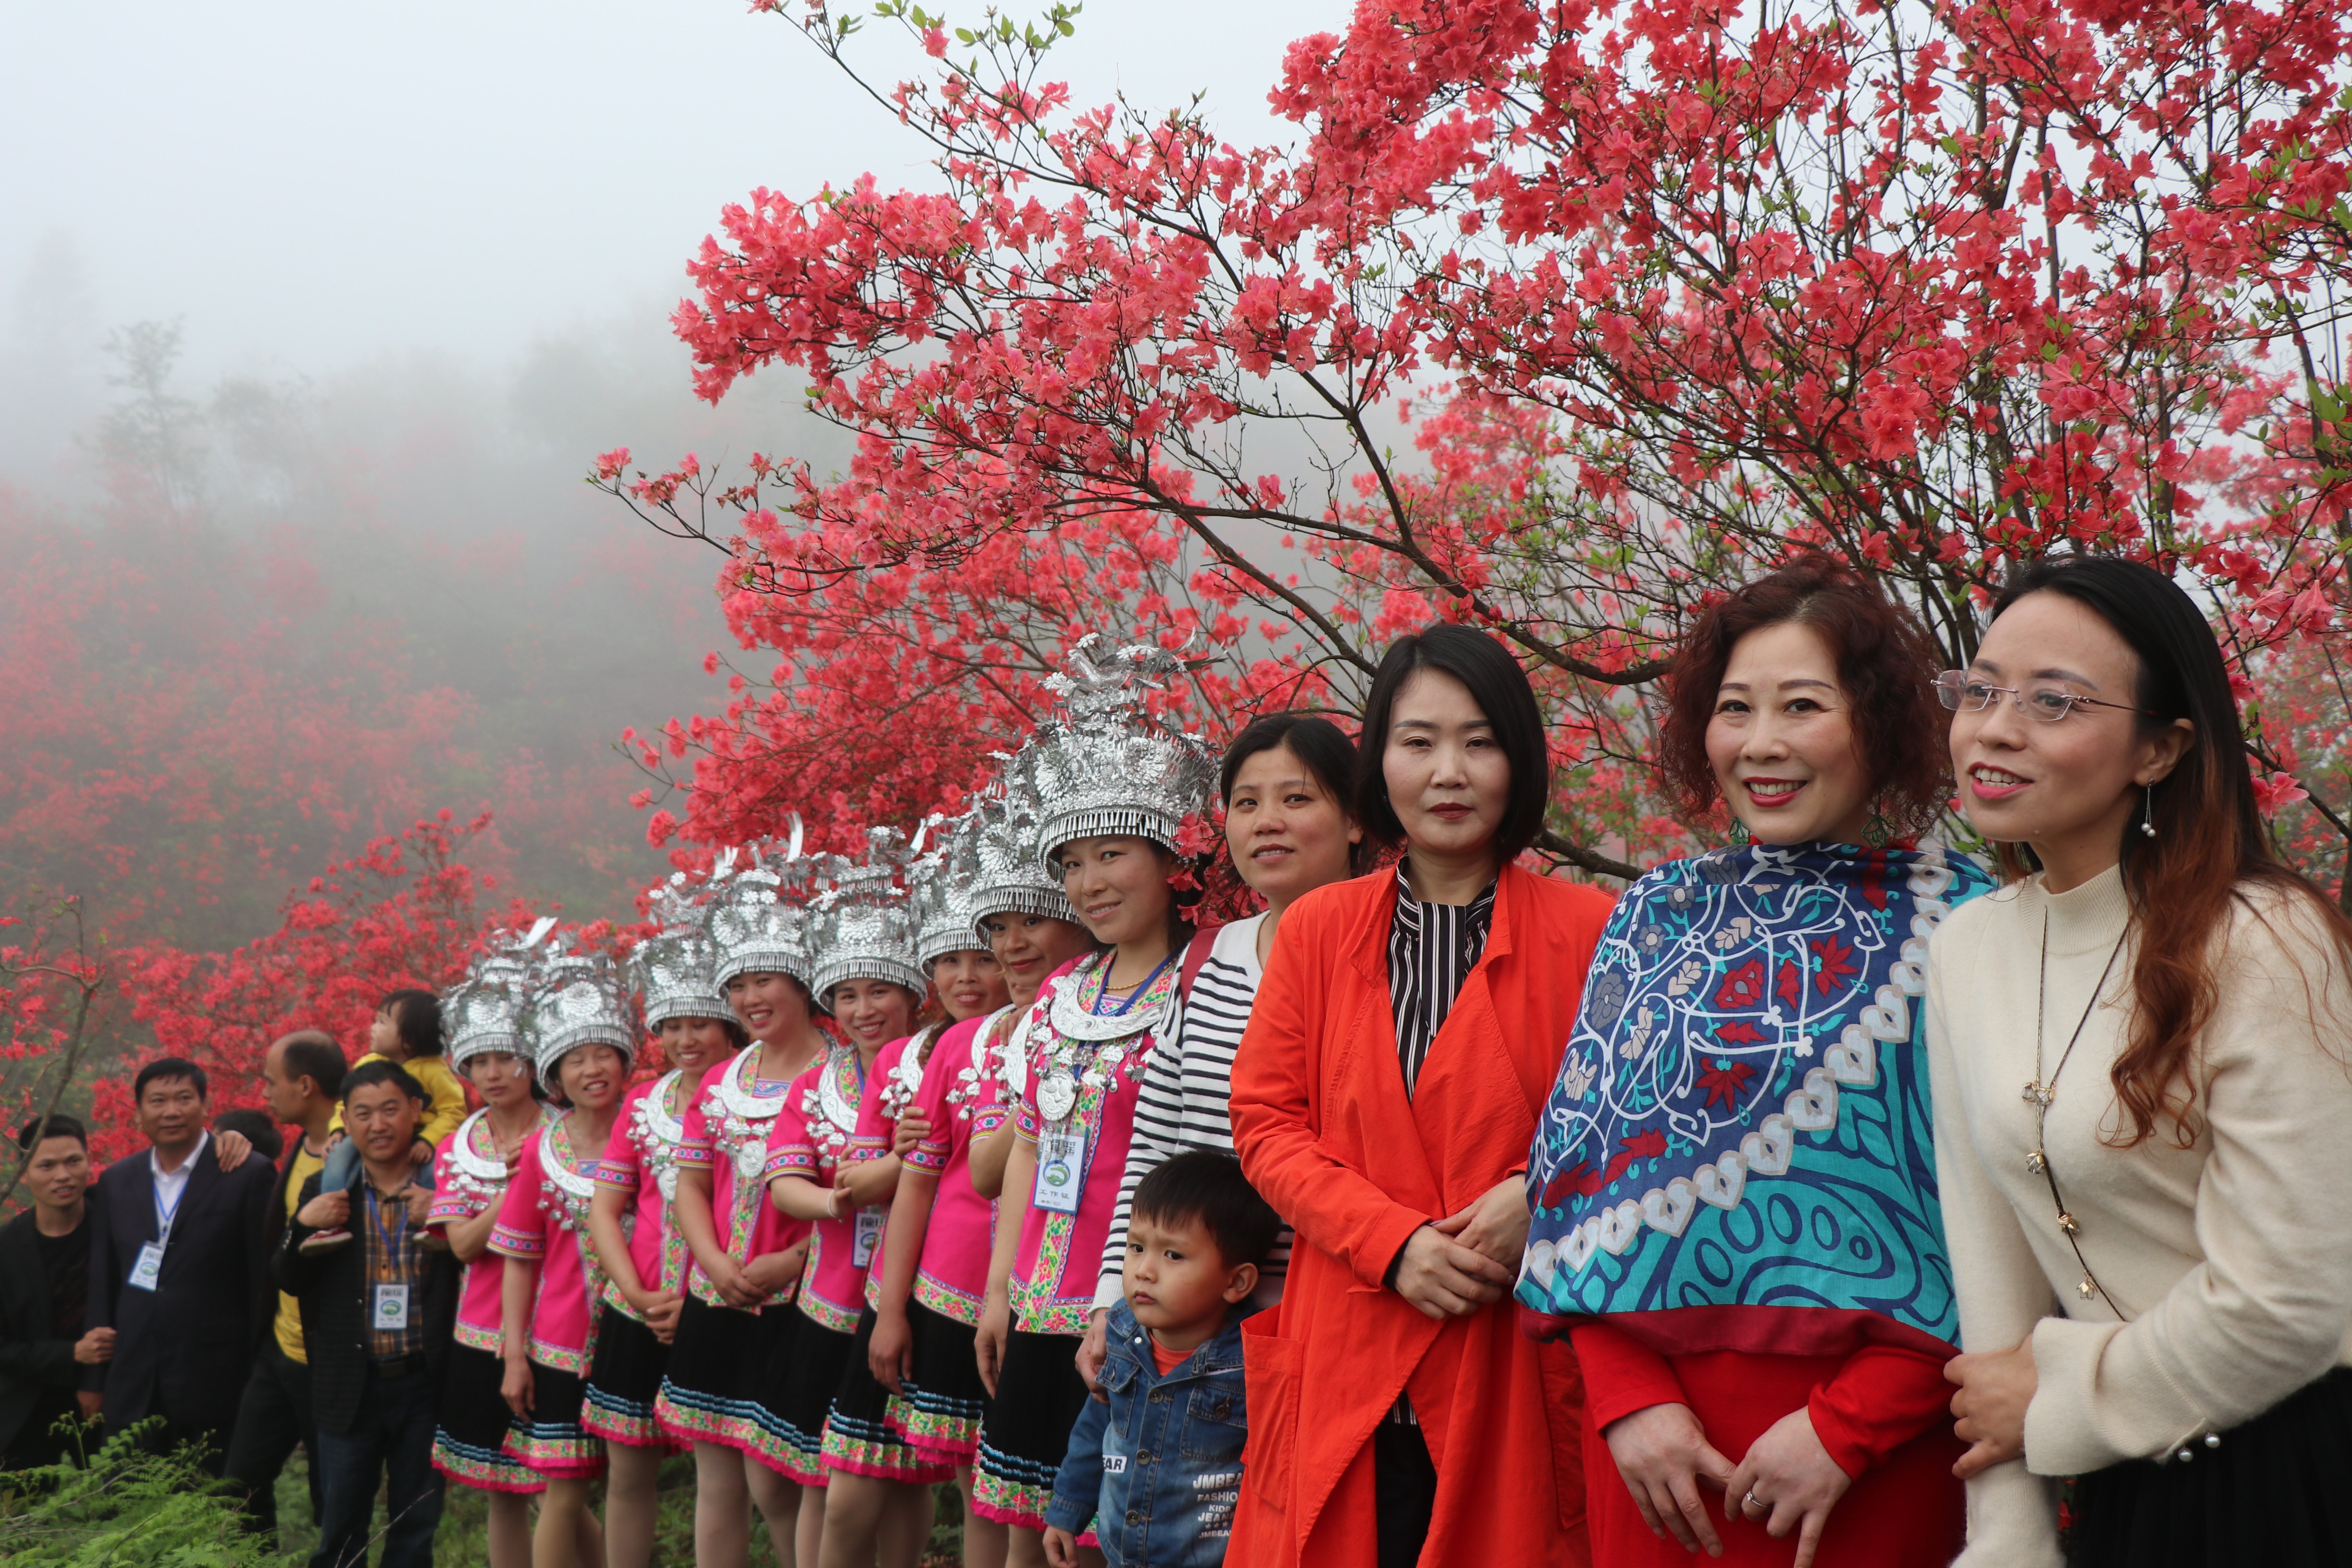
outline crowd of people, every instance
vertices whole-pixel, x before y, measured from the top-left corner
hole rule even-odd
[[[1386,649],[1356,731],[1303,713],[1256,719],[1219,756],[1150,714],[1173,655],[1079,646],[1050,715],[960,817],[840,857],[762,842],[663,884],[627,964],[514,932],[447,993],[391,995],[360,1060],[307,1029],[271,1046],[260,1083],[275,1122],[230,1129],[193,1063],[149,1061],[133,1084],[147,1153],[90,1177],[83,1128],[59,1116],[24,1128],[31,1210],[0,1231],[0,1431],[11,1467],[55,1461],[95,1419],[197,1447],[267,1531],[279,1468],[304,1447],[325,1568],[429,1563],[446,1486],[486,1494],[491,1568],[646,1568],[663,1460],[691,1454],[697,1564],[747,1568],[755,1510],[782,1565],[915,1568],[951,1480],[971,1568],[1521,1564],[2092,1565],[2352,1563],[2352,921],[2274,853],[2257,805],[2226,660],[2193,601],[2149,566],[2074,555],[2020,570],[1964,669],[1947,671],[1912,616],[1835,563],[1807,556],[1706,608],[1678,649],[1654,761],[1689,823],[1730,821],[1730,843],[1653,869],[1617,898],[1531,866],[1552,790],[1544,719],[1520,665],[1480,630],[1436,624]],[[1200,889],[1230,873],[1262,912],[1210,925]],[[1985,861],[1936,836],[1955,796]],[[1221,811],[1220,856],[1186,851]]]

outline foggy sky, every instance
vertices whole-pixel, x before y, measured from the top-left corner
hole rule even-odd
[[[762,184],[800,196],[870,170],[887,184],[927,183],[923,146],[825,62],[786,16],[748,14],[742,0],[434,0],[367,7],[305,0],[217,0],[206,5],[0,0],[0,283],[20,284],[42,245],[65,238],[80,256],[96,321],[186,318],[188,369],[200,376],[263,363],[314,374],[391,353],[431,349],[502,360],[542,332],[629,306],[662,313],[685,290],[681,266],[725,204]],[[1345,7],[1200,0],[1181,6],[1094,0],[1054,58],[1082,105],[1119,92],[1158,107],[1206,89],[1209,112],[1227,137],[1248,144],[1282,134],[1264,105],[1292,37],[1344,25]],[[884,24],[856,41],[887,85],[920,59]],[[953,7],[950,23],[976,21],[980,6]]]
[[[716,411],[697,403],[666,317],[688,287],[682,268],[724,206],[762,185],[799,197],[872,171],[886,187],[931,184],[924,146],[826,62],[785,17],[747,15],[742,0],[427,0],[369,8],[276,0],[69,5],[0,0],[0,506],[58,530],[98,525],[109,493],[99,434],[129,394],[108,384],[107,334],[138,321],[179,321],[184,336],[173,384],[202,454],[202,500],[175,526],[229,563],[245,540],[282,540],[315,588],[291,610],[295,654],[335,679],[341,625],[377,627],[415,689],[455,689],[468,706],[455,743],[475,761],[432,776],[423,804],[499,813],[508,893],[563,900],[577,918],[614,913],[663,867],[625,796],[638,781],[612,749],[620,729],[723,708],[728,692],[701,658],[732,646],[712,595],[717,555],[657,538],[579,479],[594,453],[625,444],[654,467],[690,450],[733,469],[754,449],[835,467],[844,437],[809,419],[783,374],[740,384]],[[1243,146],[1292,139],[1264,105],[1292,37],[1345,25],[1344,4],[1309,8],[1212,0],[1181,7],[1095,0],[1052,62],[1079,104],[1180,105],[1198,90],[1219,133]],[[195,940],[226,947],[267,929],[282,873],[259,873]],[[892,27],[875,26],[858,47],[885,85],[929,65]],[[355,847],[305,830],[287,868]],[[64,885],[103,891],[106,877],[65,868]]]

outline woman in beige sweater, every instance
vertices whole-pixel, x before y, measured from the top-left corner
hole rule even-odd
[[[1941,1194],[1967,1354],[1949,1364],[1969,1494],[1968,1568],[2034,1568],[2061,1562],[2056,1483],[2079,1477],[2063,1561],[2078,1564],[2352,1563],[2352,923],[2273,854],[2259,817],[2221,650],[2191,600],[2154,569],[2111,559],[2069,557],[2029,568],[2000,597],[1975,661],[1941,681],[1965,809],[2018,880],[1954,912],[1930,945],[1927,1026]]]

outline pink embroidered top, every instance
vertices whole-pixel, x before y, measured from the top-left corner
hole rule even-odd
[[[874,1089],[860,1100],[858,1127],[851,1140],[851,1163],[887,1157],[896,1140],[898,1121],[911,1103],[920,1085],[924,1058],[918,1051],[919,1044],[935,1040],[942,1031],[934,1026],[885,1046],[877,1056],[869,1075]],[[877,1205],[878,1215],[863,1292],[866,1306],[877,1303],[880,1274],[871,1267],[872,1260],[884,1256],[889,1204]]]
[[[1037,1176],[1030,1193],[1006,1195],[1021,1205],[1021,1233],[1008,1289],[1016,1326],[1028,1332],[1082,1335],[1094,1302],[1100,1262],[1116,1207],[1146,1061],[1160,1039],[1174,1027],[1180,975],[1174,962],[1163,965],[1129,1001],[1105,1005],[1102,986],[1115,954],[1092,955],[1047,982],[1028,1016],[1016,1134],[1037,1152]],[[1077,1191],[1072,1213],[1039,1206],[1035,1197],[1055,1179]]]
[[[472,1113],[444,1145],[436,1163],[436,1198],[428,1213],[428,1226],[474,1220],[500,1204],[509,1187],[509,1171],[498,1151],[488,1109]],[[465,1268],[454,1337],[457,1343],[495,1355],[501,1350],[504,1258],[487,1249]],[[541,1126],[560,1113],[544,1103],[540,1108]]]
[[[488,1245],[491,1254],[539,1263],[528,1352],[531,1362],[582,1376],[587,1374],[594,1347],[594,1306],[604,1283],[588,1229],[588,1216],[602,1151],[574,1148],[568,1119],[552,1121],[525,1146],[520,1162],[502,1201]]]
[[[853,1161],[852,1149],[869,1079],[855,1047],[837,1044],[791,1085],[784,1108],[773,1124],[764,1172],[768,1181],[789,1173],[830,1187],[840,1168]],[[798,1300],[802,1311],[819,1325],[842,1332],[854,1332],[860,1310],[866,1267],[878,1229],[878,1213],[857,1211],[814,1223]]]
[[[677,1167],[698,1166],[712,1171],[712,1214],[716,1240],[740,1266],[756,1257],[790,1248],[807,1233],[807,1225],[782,1216],[770,1203],[761,1175],[774,1121],[786,1103],[791,1084],[772,1085],[756,1079],[761,1047],[756,1040],[737,1055],[709,1069],[696,1090],[685,1117],[674,1163]],[[688,1266],[688,1289],[709,1306],[728,1305],[698,1261]],[[791,1301],[798,1285],[792,1281],[767,1299],[762,1307]]]
[[[931,1049],[912,1103],[928,1121],[929,1131],[906,1155],[907,1169],[932,1174],[939,1181],[912,1287],[913,1298],[930,1310],[961,1323],[977,1324],[984,1298],[997,1204],[974,1191],[970,1173],[971,1140],[1001,1125],[1006,1116],[995,1049],[975,1063],[974,1049],[1001,1018],[1008,1043],[1022,1021],[1009,1007],[988,1016],[961,1022],[950,1028]]]
[[[641,1282],[649,1289],[674,1291],[680,1289],[690,1254],[672,1220],[671,1207],[676,1187],[676,1157],[684,1137],[684,1121],[669,1110],[682,1073],[676,1068],[657,1079],[633,1087],[625,1096],[596,1177],[597,1184],[629,1194],[633,1200],[623,1222],[630,1254]],[[605,1279],[603,1300],[628,1318],[642,1321],[642,1316],[628,1304],[615,1281]]]

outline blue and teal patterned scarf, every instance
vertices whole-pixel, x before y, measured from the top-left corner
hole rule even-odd
[[[1875,1313],[1946,1345],[1958,1342],[1957,1314],[1937,1193],[1921,997],[1927,937],[1949,910],[1991,886],[1977,864],[1932,844],[1921,849],[1753,846],[1721,850],[1658,868],[1634,883],[1617,905],[1592,961],[1582,1011],[1533,1142],[1528,1177],[1533,1220],[1517,1299],[1547,1319],[1702,1309],[1678,1321],[1719,1322],[1721,1307],[1826,1308]],[[1717,1330],[1693,1330],[1707,1349],[1723,1342]]]

